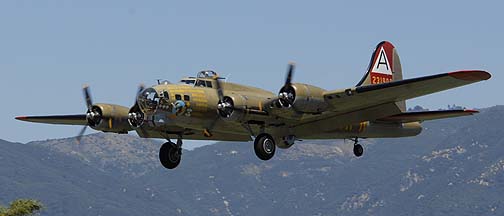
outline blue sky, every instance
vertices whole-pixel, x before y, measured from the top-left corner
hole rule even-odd
[[[483,69],[492,72],[493,78],[489,81],[412,100],[408,104],[417,104],[431,108],[445,107],[449,104],[456,104],[472,108],[504,104],[501,84],[504,80],[501,76],[504,31],[501,23],[504,17],[501,11],[503,5],[498,1],[302,1],[147,1],[112,0],[108,1],[91,0],[87,1],[28,1],[0,1],[0,93],[2,100],[0,138],[12,141],[24,142],[42,139],[75,136],[80,127],[56,126],[18,122],[13,119],[17,115],[63,114],[82,113],[86,110],[81,91],[82,84],[90,84],[94,102],[106,102],[129,106],[133,104],[135,91],[139,83],[154,84],[156,79],[178,80],[181,76],[194,75],[202,69],[213,69],[230,78],[231,82],[244,83],[277,92],[283,82],[287,63],[294,60],[298,65],[294,81],[314,84],[330,90],[353,86],[364,74],[371,53],[376,44],[382,40],[392,41],[400,53],[405,77],[409,78],[462,69]]]

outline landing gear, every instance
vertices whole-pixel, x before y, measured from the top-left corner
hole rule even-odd
[[[358,138],[354,138],[356,139],[353,139],[354,143],[353,151],[355,156],[358,157],[362,156],[363,154],[364,149],[363,149],[362,145],[358,144]]]
[[[172,169],[176,168],[179,164],[181,160],[182,148],[182,143],[181,139],[178,139],[177,143],[174,143],[170,141],[163,144],[160,149],[159,154],[159,159],[164,168],[171,169]]]
[[[274,156],[276,147],[275,141],[271,135],[263,133],[263,134],[258,135],[255,139],[254,144],[254,148],[256,156],[262,160],[268,160],[272,158]]]

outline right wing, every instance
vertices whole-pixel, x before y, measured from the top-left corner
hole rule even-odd
[[[477,70],[470,70],[468,71],[459,71],[410,79],[408,79],[373,85],[359,86],[351,88],[326,92],[324,95],[325,100],[331,105],[329,111],[337,114],[342,113],[350,112],[375,106],[404,100],[422,96],[449,89],[489,79],[491,76],[488,72]]]
[[[15,117],[15,119],[23,121],[39,123],[52,124],[74,125],[88,125],[88,123],[86,119],[86,114],[79,114],[75,115],[64,115],[42,116],[23,116]]]

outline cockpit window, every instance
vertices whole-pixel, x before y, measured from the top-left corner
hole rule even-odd
[[[210,81],[206,81],[206,87],[211,88],[212,88],[212,82]]]
[[[205,81],[203,80],[198,80],[196,84],[196,86],[205,87],[206,87]]]

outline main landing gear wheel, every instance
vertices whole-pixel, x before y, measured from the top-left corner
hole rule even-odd
[[[159,153],[159,157],[160,161],[163,166],[164,167],[168,169],[172,169],[176,168],[179,164],[181,160],[181,158],[182,148],[178,145],[174,143],[170,142],[165,142],[161,147]]]
[[[364,152],[362,145],[358,144],[355,144],[353,150],[355,156],[358,157],[362,156],[363,154],[363,150]]]
[[[358,144],[358,138],[355,138],[354,143],[353,151],[355,156],[358,157],[362,156],[363,154],[364,149],[363,149],[362,145]]]
[[[267,160],[271,159],[274,155],[275,154],[276,146],[275,142],[272,136],[268,134],[261,134],[255,138],[254,145],[255,154],[262,160]]]

